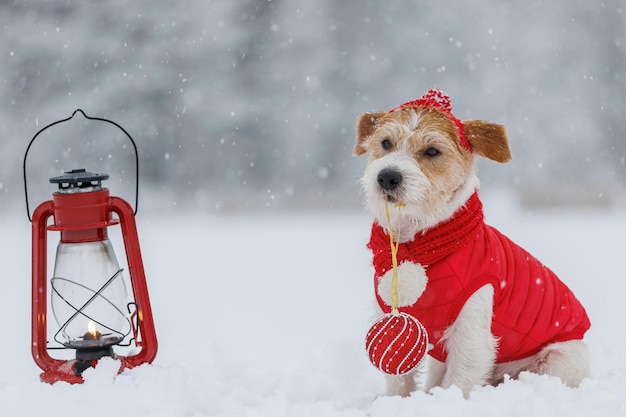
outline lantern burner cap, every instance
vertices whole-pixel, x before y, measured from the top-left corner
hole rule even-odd
[[[109,179],[109,174],[101,174],[89,172],[82,168],[78,169],[74,169],[70,171],[66,171],[64,175],[56,177],[50,178],[50,183],[55,183],[59,185],[59,190],[63,190],[67,192],[80,191],[88,188],[91,189],[98,189],[102,188],[101,184],[103,180]]]
[[[85,370],[94,366],[94,362],[106,356],[116,358],[115,354],[111,346],[106,347],[93,349],[78,349],[76,352],[76,361],[74,364],[74,374],[78,376],[82,375]]]

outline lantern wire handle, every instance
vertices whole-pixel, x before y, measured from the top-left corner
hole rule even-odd
[[[127,310],[130,315],[130,320],[129,320],[133,334],[133,336],[128,342],[128,346],[134,339],[136,346],[143,346],[143,341],[138,338],[139,330],[139,310],[137,302],[129,302],[127,305]],[[131,306],[134,306],[134,311],[131,311]]]
[[[136,143],[130,135],[122,126],[115,122],[107,119],[87,116],[81,108],[74,111],[70,117],[51,123],[46,126],[37,132],[28,144],[24,157],[23,164],[23,173],[26,204],[27,214],[29,221],[32,222],[30,211],[28,196],[27,175],[27,168],[26,166],[28,154],[34,142],[38,136],[46,130],[58,124],[66,122],[70,120],[78,113],[82,114],[82,116],[89,120],[104,122],[111,124],[121,130],[127,137],[130,141],[134,149],[135,161],[135,205],[133,214],[136,215],[138,210],[139,170],[139,161]]]
[[[400,228],[398,224],[398,241],[394,243],[394,239],[389,210],[387,198],[385,201],[385,211],[386,217],[389,227],[389,233],[391,253],[392,263],[392,277],[391,300],[392,314],[396,315],[399,314],[398,307],[399,307],[398,292],[398,267],[397,254],[399,246]],[[401,202],[395,205],[398,209],[398,214],[403,205]]]

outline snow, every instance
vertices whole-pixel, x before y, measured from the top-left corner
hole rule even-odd
[[[626,333],[618,319],[624,316],[620,299],[626,287],[626,236],[626,214],[610,211],[522,211],[512,200],[496,195],[484,198],[487,220],[533,253],[564,278],[585,305],[593,323],[587,337],[592,357],[592,375],[577,389],[569,389],[553,378],[524,373],[519,380],[509,380],[497,387],[476,388],[466,401],[458,389],[436,389],[431,395],[418,392],[407,398],[384,397],[384,378],[367,360],[363,341],[373,315],[372,272],[370,257],[365,247],[371,221],[360,211],[295,213],[288,212],[223,214],[219,216],[185,212],[139,212],[138,226],[160,349],[154,363],[116,374],[118,363],[111,359],[101,360],[97,368],[86,371],[84,385],[43,384],[30,354],[30,225],[19,209],[7,209],[1,221],[0,254],[5,273],[0,283],[0,312],[4,335],[0,350],[0,416],[107,416],[340,416],[349,417],[428,416],[626,416]]]

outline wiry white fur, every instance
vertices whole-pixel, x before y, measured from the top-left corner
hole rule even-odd
[[[445,344],[447,353],[446,370],[439,385],[446,387],[453,385],[460,387],[466,396],[474,386],[482,386],[490,381],[492,368],[496,358],[497,339],[491,333],[494,288],[490,285],[486,285],[477,290],[466,302],[454,323],[447,329],[441,342]]]
[[[398,278],[397,282],[398,296],[398,307],[410,306],[414,304],[425,290],[428,280],[425,269],[420,265],[409,261],[398,264]],[[378,293],[382,299],[387,305],[391,306],[392,282],[393,270],[389,270],[379,279],[378,286]]]
[[[495,365],[492,377],[490,383],[495,384],[499,383],[503,380],[505,375],[515,378],[523,371],[528,371],[540,374],[545,374],[558,377],[562,380],[564,384],[570,387],[578,387],[584,378],[589,376],[590,372],[589,354],[587,345],[581,340],[570,340],[570,341],[555,343],[547,346],[537,354],[525,359]]]
[[[386,379],[387,387],[386,394],[390,396],[401,396],[405,397],[410,395],[410,393],[416,390],[417,386],[415,378],[416,377],[415,373],[408,373],[410,374],[399,375],[401,376],[389,375],[385,375]]]
[[[479,184],[478,179],[474,173],[444,204],[437,207],[428,204],[427,194],[433,192],[432,186],[413,157],[406,151],[402,149],[370,162],[366,168],[361,181],[362,186],[366,195],[366,208],[373,213],[379,224],[388,230],[392,227],[397,241],[404,242],[412,240],[417,233],[428,229],[452,216],[467,201]],[[385,193],[380,190],[377,179],[380,171],[385,168],[395,168],[402,172],[403,178],[402,185],[397,192],[398,200],[404,205],[400,211],[393,204],[389,204],[389,210],[391,225],[387,221],[385,210]]]
[[[418,208],[425,205],[426,191],[430,186],[428,179],[419,168],[415,161],[408,152],[398,151],[389,154],[373,161],[367,166],[361,181],[364,190],[367,197],[366,203],[368,210],[372,212],[381,226],[388,230],[392,227],[397,241],[403,242],[415,236],[407,228],[407,221],[398,217],[398,213],[405,213],[412,212],[412,208]],[[377,181],[379,172],[386,168],[395,168],[402,172],[403,182],[398,194],[402,196],[400,200],[406,208],[399,211],[391,204],[389,204],[389,212],[391,220],[391,226],[387,221],[385,207],[385,195],[380,189]],[[406,190],[412,190],[409,196]]]

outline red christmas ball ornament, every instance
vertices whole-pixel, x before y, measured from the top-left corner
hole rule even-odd
[[[373,365],[386,374],[395,375],[402,375],[411,372],[420,364],[428,350],[428,334],[421,322],[409,314],[396,312],[384,315],[375,322],[366,335],[366,348],[369,358]]]

